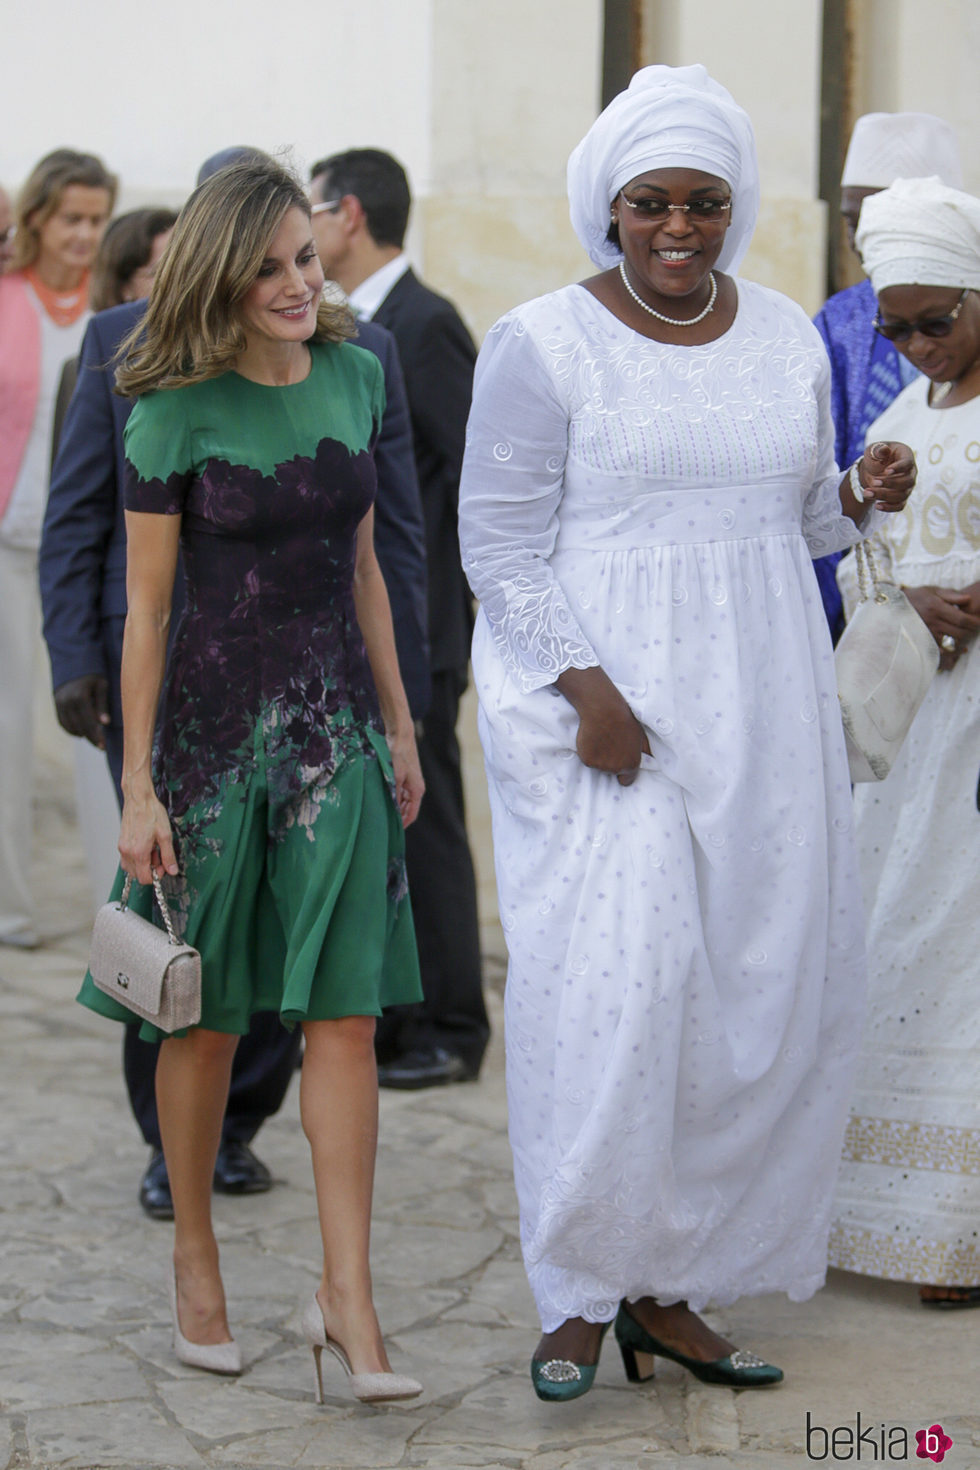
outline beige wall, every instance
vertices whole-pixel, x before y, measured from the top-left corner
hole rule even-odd
[[[301,169],[322,152],[362,143],[389,148],[407,164],[419,202],[410,238],[410,249],[434,284],[456,298],[478,335],[506,308],[591,270],[568,225],[564,185],[566,157],[598,112],[603,7],[600,0],[357,0],[293,0],[286,32],[260,0],[167,0],[166,6],[133,8],[126,0],[94,0],[73,10],[60,0],[34,0],[18,9],[12,41],[0,49],[0,91],[18,125],[0,130],[0,181],[15,188],[40,154],[63,143],[99,151],[123,176],[122,204],[182,201],[203,155],[232,142],[291,148]],[[826,212],[817,197],[821,0],[638,0],[644,61],[704,62],[748,110],[757,128],[764,209],[744,270],[816,309],[822,293]],[[854,48],[852,111],[907,108],[939,112],[958,129],[969,188],[980,193],[980,92],[975,73],[980,51],[980,5],[970,0],[850,0]]]
[[[964,171],[964,186],[969,191],[980,195],[980,85],[977,80],[980,63],[980,6],[973,0],[877,0],[852,0],[852,19],[855,47],[855,112],[907,110],[932,112],[946,119],[958,134]]]
[[[16,186],[40,156],[59,145],[97,152],[122,176],[122,207],[152,201],[180,203],[187,195],[201,160],[232,143],[291,150],[301,168],[326,151],[370,143],[397,152],[422,181],[430,176],[433,0],[296,0],[277,9],[261,0],[167,0],[160,4],[96,0],[73,6],[62,0],[31,0],[6,7],[0,56],[0,92],[4,105],[4,124],[0,131],[0,182]]]
[[[431,282],[458,302],[479,338],[511,306],[581,277],[592,270],[570,227],[565,189],[567,155],[594,120],[598,107],[602,7],[599,0],[499,0],[490,5],[474,5],[465,0],[433,0],[432,112],[432,188],[420,207],[425,273]]]

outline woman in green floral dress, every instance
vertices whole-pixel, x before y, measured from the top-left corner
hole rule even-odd
[[[218,173],[196,191],[182,213],[156,279],[145,323],[117,377],[121,391],[138,398],[126,430],[129,606],[121,671],[125,734],[121,868],[145,885],[160,871],[185,937],[202,952],[201,1025],[163,1042],[156,1078],[161,1129],[175,1208],[173,1293],[175,1348],[183,1361],[219,1372],[240,1372],[241,1360],[229,1329],[210,1210],[211,1183],[234,1048],[254,1011],[274,1009],[305,1032],[300,1112],[311,1146],[324,1253],[323,1276],[303,1319],[318,1371],[324,1347],[341,1360],[356,1398],[414,1397],[421,1385],[391,1373],[372,1301],[367,1247],[378,1121],[373,1029],[383,1006],[421,998],[403,856],[403,830],[417,815],[423,789],[409,711],[398,672],[387,597],[373,549],[374,446],[385,401],[377,358],[348,342],[350,313],[322,300],[323,278],[311,236],[308,204],[296,179],[270,159],[258,158]],[[187,579],[187,605],[167,664],[168,621],[179,547]],[[86,977],[79,999],[104,1015],[132,1019]],[[145,887],[133,905],[149,915],[153,893]]]

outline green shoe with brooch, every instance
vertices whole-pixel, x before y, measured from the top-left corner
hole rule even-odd
[[[702,1382],[742,1389],[767,1386],[781,1382],[784,1376],[782,1370],[752,1353],[737,1349],[727,1356],[711,1361],[693,1359],[662,1343],[646,1331],[627,1310],[626,1303],[621,1303],[615,1322],[615,1335],[620,1348],[628,1381],[635,1383],[646,1382],[654,1376],[654,1356],[659,1355],[680,1364]]]
[[[538,1398],[547,1402],[558,1402],[571,1400],[587,1393],[594,1383],[603,1339],[611,1324],[609,1321],[602,1323],[595,1364],[578,1364],[567,1359],[556,1358],[544,1360],[534,1358],[531,1362],[531,1380]]]

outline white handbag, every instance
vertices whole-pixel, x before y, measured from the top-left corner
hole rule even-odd
[[[861,601],[847,624],[835,652],[835,667],[851,777],[854,783],[884,779],[888,775],[938,667],[941,655],[935,639],[897,583],[881,577],[869,542],[858,542],[854,552]]]
[[[96,986],[132,1012],[167,1033],[197,1025],[201,1016],[201,964],[199,952],[190,945],[182,944],[176,935],[160,880],[154,875],[153,884],[166,932],[127,907],[133,879],[127,876],[120,900],[103,905],[97,913],[90,948],[89,971]]]

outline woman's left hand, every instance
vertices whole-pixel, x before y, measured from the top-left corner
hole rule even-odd
[[[872,499],[876,507],[887,512],[897,512],[903,509],[916,482],[916,465],[912,449],[902,442],[881,441],[870,445],[859,462],[859,478],[868,499]]]
[[[420,765],[414,731],[409,728],[404,731],[386,734],[386,739],[392,758],[397,804],[403,825],[406,829],[416,820],[425,788]]]

